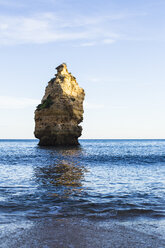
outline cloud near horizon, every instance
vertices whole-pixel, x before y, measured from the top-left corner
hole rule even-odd
[[[30,107],[36,107],[40,102],[40,100],[36,99],[27,98],[23,98],[7,96],[0,96],[0,109],[22,109]]]
[[[10,110],[17,109],[22,109],[30,107],[36,108],[36,106],[42,101],[38,99],[27,98],[23,97],[5,96],[0,96],[0,109],[6,109]],[[101,104],[90,103],[86,101],[84,103],[84,108],[87,109],[102,109],[104,106]]]

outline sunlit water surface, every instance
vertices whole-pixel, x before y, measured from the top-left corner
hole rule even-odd
[[[164,219],[165,215],[165,140],[81,140],[79,148],[51,148],[39,147],[36,140],[0,140],[0,223],[6,223],[15,220],[36,218],[50,216],[58,217],[71,216],[80,216],[92,218],[107,218],[126,219],[140,217],[146,217],[152,219]]]

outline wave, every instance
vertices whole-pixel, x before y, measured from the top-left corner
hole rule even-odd
[[[118,155],[120,156],[112,155],[88,155],[81,158],[83,159],[81,160],[92,163],[97,162],[102,162],[100,163],[107,162],[121,164],[150,164],[161,163],[165,163],[165,156],[163,155],[122,155],[124,156]]]

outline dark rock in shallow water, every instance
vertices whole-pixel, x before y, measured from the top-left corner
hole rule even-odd
[[[49,81],[45,91],[45,94],[41,102],[37,107],[35,113],[35,132],[34,130],[35,137],[39,139],[39,145],[48,146],[78,145],[78,137],[80,137],[82,132],[82,127],[78,125],[83,119],[83,102],[85,94],[83,89],[79,87],[78,83],[77,83],[75,78],[68,72],[66,64],[62,64],[57,67],[57,73],[54,78]]]

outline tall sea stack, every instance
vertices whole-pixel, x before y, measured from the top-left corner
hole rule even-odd
[[[85,94],[83,89],[79,87],[75,77],[70,73],[68,71],[65,62],[57,67],[57,74],[48,82],[48,86],[46,88],[44,97],[42,99],[41,104],[38,105],[35,111],[35,129],[34,133],[35,137],[39,139],[39,145],[46,146],[61,146],[78,145],[78,137],[80,137],[82,132],[82,128],[79,124],[83,119],[83,102]]]

